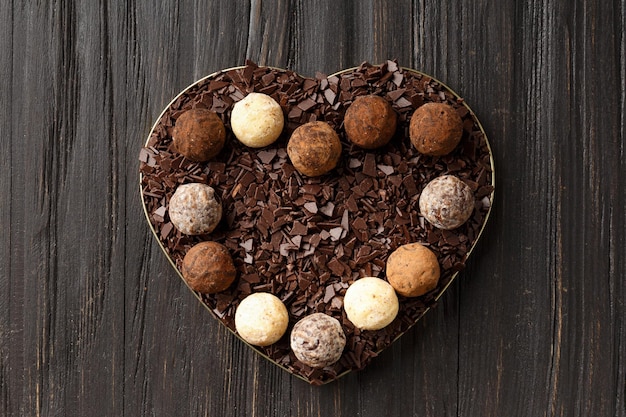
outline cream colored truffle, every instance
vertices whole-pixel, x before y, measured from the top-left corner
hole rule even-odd
[[[253,345],[264,346],[270,345],[278,341],[283,335],[287,329],[288,323],[288,313],[286,307],[279,298],[269,293],[254,293],[242,300],[235,313],[235,327],[240,336],[247,342]]]
[[[243,99],[235,104],[232,111],[230,122],[232,131],[239,141],[248,147],[257,148],[265,147],[276,141],[282,132],[284,125],[284,117],[283,112],[280,106],[274,99],[267,95],[260,93],[250,93]]]
[[[381,279],[373,277],[365,277],[354,282],[346,291],[344,299],[344,308],[348,319],[358,328],[364,330],[379,330],[390,324],[396,318],[399,308],[399,302],[393,287],[387,282]]]
[[[168,209],[171,222],[181,232],[188,235],[198,235],[212,232],[216,227],[221,219],[222,215],[222,207],[220,202],[216,199],[214,189],[206,184],[198,183],[190,183],[178,186],[170,200]]]

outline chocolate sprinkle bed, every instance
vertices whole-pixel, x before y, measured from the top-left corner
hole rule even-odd
[[[463,269],[468,252],[476,241],[490,208],[492,195],[492,169],[488,145],[476,119],[463,102],[444,86],[424,74],[401,68],[394,60],[376,66],[365,63],[356,68],[329,77],[318,73],[314,79],[302,77],[291,71],[262,67],[248,61],[244,67],[219,72],[196,83],[175,99],[164,112],[139,155],[143,201],[155,234],[179,270],[185,253],[195,244],[208,239],[222,243],[231,251],[238,273],[235,283],[226,291],[211,295],[198,295],[208,308],[233,332],[235,310],[242,299],[253,292],[271,292],[284,302],[290,314],[290,328],[280,341],[268,347],[254,348],[298,376],[315,385],[326,383],[351,370],[362,369],[380,352],[411,327],[436,300],[457,272]],[[358,331],[348,320],[343,309],[343,297],[348,286],[356,279],[367,276],[384,277],[385,264],[389,254],[399,246],[411,242],[423,242],[438,256],[442,273],[437,288],[424,296],[415,298],[400,297],[400,312],[392,324],[379,331]],[[302,123],[323,119],[336,129],[342,141],[343,153],[337,168],[322,177],[310,178],[300,175],[291,164],[285,147],[292,131]],[[323,369],[313,369],[298,361],[289,346],[289,332],[298,320],[317,311],[338,318],[347,336],[346,348],[339,362]],[[419,215],[418,199],[421,191],[430,180],[444,174],[456,175],[470,185],[475,195],[476,209],[468,222],[456,230],[447,231],[434,228]],[[451,154],[441,157],[429,157],[419,154],[410,144],[408,130],[411,115],[418,106],[431,101],[444,101],[456,108],[464,123],[463,139]],[[399,116],[397,132],[389,144],[377,150],[367,151],[354,146],[346,139],[342,123],[344,112],[356,96],[375,93],[389,100]],[[285,129],[277,142],[264,149],[247,148],[234,138],[230,129],[230,113],[234,103],[253,91],[270,95],[282,106],[286,119]],[[213,110],[221,117],[228,131],[225,147],[215,159],[207,163],[193,163],[173,150],[171,135],[176,120],[184,110],[201,107]],[[188,182],[201,182],[212,186],[222,201],[224,216],[216,230],[209,235],[189,236],[182,234],[172,226],[167,213],[168,203],[177,186]]]

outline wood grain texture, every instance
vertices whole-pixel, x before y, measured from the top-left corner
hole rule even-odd
[[[0,152],[0,220],[5,226],[0,251],[0,416],[147,416],[158,415],[239,416],[626,416],[626,46],[626,0],[433,1],[419,0],[380,1],[279,0],[168,2],[125,0],[108,2],[22,1],[0,1],[0,101],[2,105]],[[150,233],[143,216],[138,185],[138,152],[158,114],[177,93],[199,78],[220,69],[243,64],[247,57],[260,64],[289,68],[307,76],[397,57],[400,64],[430,73],[464,96],[483,124],[493,147],[497,173],[496,205],[491,221],[469,264],[435,309],[366,369],[324,387],[312,387],[271,365],[218,324],[177,278]]]

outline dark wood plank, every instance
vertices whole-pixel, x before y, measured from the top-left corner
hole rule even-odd
[[[123,259],[123,202],[118,199],[117,152],[121,144],[112,134],[110,91],[112,87],[106,51],[107,28],[102,25],[102,8],[78,9],[68,4],[20,8],[16,3],[11,11],[12,18],[11,95],[13,99],[11,153],[11,198],[9,318],[9,400],[4,409],[5,415],[60,415],[70,410],[79,414],[92,414],[96,403],[103,414],[118,415],[123,413],[123,386],[119,378],[123,373],[123,316],[114,314],[123,307],[123,265],[116,258]]]
[[[221,415],[306,416],[310,415],[541,416],[626,416],[626,239],[626,159],[624,155],[626,116],[626,1],[533,0],[525,2],[462,1],[451,4],[425,0],[342,2],[322,0],[159,2],[124,1],[107,3],[61,2],[23,4],[14,1],[0,3],[0,70],[1,129],[9,139],[0,141],[0,194],[0,222],[6,225],[0,252],[0,415]],[[489,225],[467,268],[434,310],[365,370],[323,387],[311,387],[271,365],[218,324],[180,281],[160,251],[144,220],[138,190],[138,151],[161,110],[181,90],[205,74],[244,63],[246,57],[264,65],[288,67],[308,76],[390,58],[439,78],[463,96],[481,119],[492,143],[497,167],[496,207]]]
[[[557,23],[567,28],[585,28],[584,31],[565,31],[558,40],[564,51],[555,62],[555,70],[565,75],[558,78],[558,89],[567,93],[556,100],[555,118],[566,126],[567,137],[555,154],[557,159],[556,236],[556,279],[554,283],[555,332],[551,393],[557,413],[566,412],[572,406],[565,401],[569,397],[577,398],[577,405],[582,415],[611,415],[626,412],[624,361],[626,354],[624,328],[626,313],[623,302],[626,289],[624,283],[626,244],[623,233],[626,228],[626,210],[624,203],[626,172],[624,121],[625,106],[624,37],[624,2],[596,2],[585,7],[563,8]],[[599,391],[584,390],[581,385],[606,387]],[[618,381],[615,386],[607,381]]]
[[[479,76],[483,79],[504,81],[497,96],[488,95],[504,104],[494,103],[494,120],[502,125],[496,152],[500,182],[497,195],[496,225],[501,232],[489,235],[485,247],[490,248],[496,262],[490,265],[492,279],[480,287],[470,286],[462,301],[461,347],[478,343],[479,349],[462,349],[462,361],[473,366],[460,369],[465,402],[459,405],[471,415],[489,410],[488,415],[523,414],[525,410],[537,410],[533,415],[624,415],[623,388],[623,326],[624,310],[619,307],[624,292],[621,275],[609,271],[620,266],[613,261],[616,251],[624,253],[623,241],[617,242],[615,227],[624,229],[624,211],[611,209],[623,198],[623,190],[610,183],[623,181],[623,110],[623,88],[612,88],[603,99],[619,104],[614,110],[604,111],[596,85],[619,86],[616,72],[603,73],[593,62],[600,57],[610,69],[619,69],[620,54],[600,52],[619,50],[619,23],[611,17],[620,13],[609,4],[594,4],[538,3],[517,6],[516,14],[503,25],[519,29],[513,32],[513,45],[525,45],[519,56],[504,61],[501,68],[488,69]],[[482,374],[487,386],[475,379]],[[507,97],[507,85],[513,86],[508,91],[517,93]],[[474,303],[475,299],[487,301],[482,305]],[[509,80],[499,73],[511,74]]]
[[[4,156],[0,166],[0,195],[5,196],[0,204],[0,221],[4,226],[4,235],[0,242],[0,395],[0,411],[6,413],[10,410],[14,410],[20,401],[18,394],[19,385],[11,365],[11,359],[17,360],[19,356],[12,354],[18,350],[11,349],[16,338],[12,333],[19,327],[12,325],[11,315],[15,298],[19,298],[19,293],[13,287],[10,279],[13,269],[16,264],[11,261],[14,253],[12,244],[17,234],[17,224],[13,227],[13,222],[17,222],[20,217],[16,212],[19,206],[13,200],[12,187],[18,182],[13,177],[13,140],[1,140],[0,145],[0,154]],[[4,110],[0,115],[0,130],[11,138],[13,131],[12,119],[13,115],[13,107],[8,104],[12,102],[13,62],[13,39],[12,35],[13,27],[13,20],[11,4],[6,3],[0,4],[0,21],[5,23],[0,29],[0,50],[5,51],[5,58],[0,60],[0,73],[4,75],[0,80],[0,105]]]

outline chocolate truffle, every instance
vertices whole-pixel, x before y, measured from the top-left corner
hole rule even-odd
[[[341,155],[341,144],[338,135],[328,123],[321,121],[314,121],[299,126],[292,134],[287,146],[287,152],[294,167],[301,173],[310,177],[323,175],[335,168]]]
[[[444,175],[434,179],[426,185],[419,198],[419,206],[422,216],[433,225],[438,228],[448,230],[454,229],[465,223],[470,217],[474,208],[474,197],[471,188],[458,178],[452,175]]]
[[[277,140],[283,130],[284,124],[284,114],[279,104],[271,97],[265,94],[259,93],[251,93],[233,106],[230,120],[231,128],[237,139],[245,145],[252,148],[260,148],[269,145]]]
[[[386,145],[391,139],[395,133],[397,122],[397,116],[389,102],[382,97],[377,95],[359,96],[349,107],[345,113],[344,122],[345,131],[349,140],[360,147],[366,149],[374,149]]]
[[[243,299],[240,303],[235,313],[235,327],[240,336],[247,342],[253,345],[262,346],[267,346],[276,342],[282,337],[286,330],[288,325],[288,313],[286,308],[280,299],[269,293],[254,293]]]
[[[181,272],[188,285],[195,291],[211,294],[226,290],[233,282],[236,276],[236,270],[231,256],[227,248],[220,243],[209,241],[198,243],[189,250],[184,257]]]
[[[365,277],[356,281],[347,288],[344,298],[344,309],[349,320],[358,328],[364,330],[378,330],[383,328],[390,324],[395,318],[399,310],[399,302],[393,287],[387,281],[374,277]]]
[[[198,183],[191,183],[178,186],[171,198],[169,204],[169,214],[172,224],[181,232],[188,235],[198,235],[212,232],[218,224],[222,216],[222,207],[220,202],[216,199],[214,189],[206,184]]]
[[[415,297],[420,296],[430,291],[436,287],[440,276],[440,267],[436,256],[431,250],[419,243],[409,243],[401,246],[392,253],[388,258],[386,266],[386,273],[387,279],[399,295],[407,297]]]
[[[323,368],[333,364],[339,360],[341,356],[346,343],[346,338],[343,330],[338,320],[332,317],[322,313],[315,313],[305,317],[296,323],[291,333],[290,340],[290,344],[291,348],[298,360],[309,366],[316,368]]]
[[[416,109],[411,118],[410,122],[409,131],[410,139],[412,143],[420,153],[433,156],[440,156],[445,155],[453,151],[461,140],[463,131],[463,127],[461,118],[453,106],[443,103],[439,103],[431,102],[423,105]]]
[[[173,143],[176,150],[190,160],[197,162],[202,162],[207,161],[219,154],[224,145],[226,136],[226,131],[223,123],[217,114],[207,109],[199,108],[186,111],[179,116],[175,123],[172,135]]]

